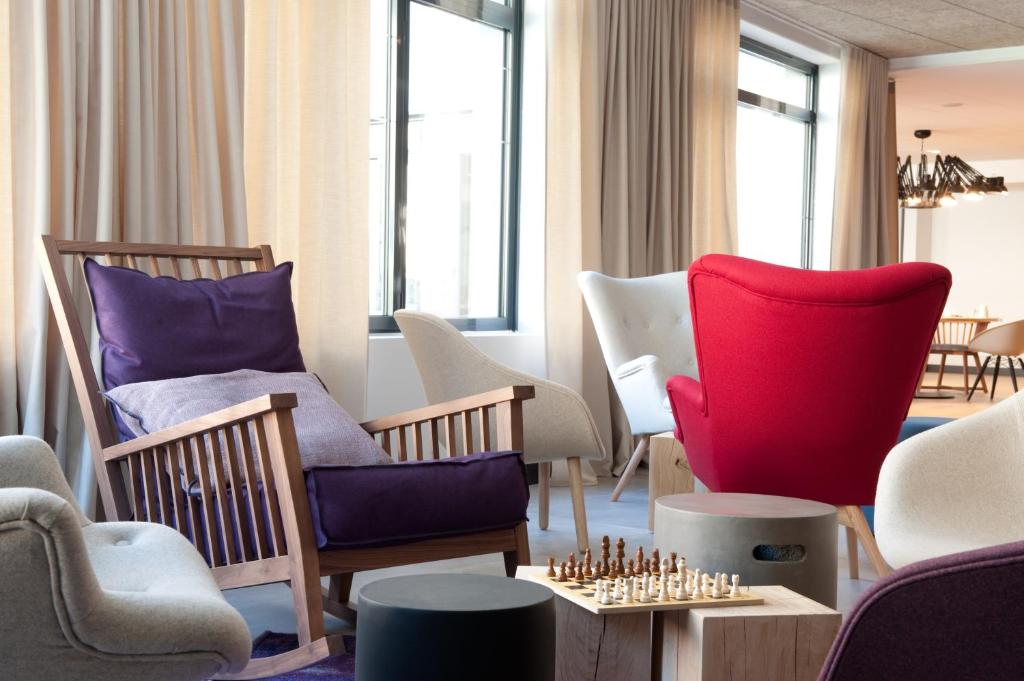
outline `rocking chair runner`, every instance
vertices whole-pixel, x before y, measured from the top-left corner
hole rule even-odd
[[[268,271],[275,267],[270,246],[246,248],[64,241],[42,236],[40,254],[44,276],[82,410],[105,512],[109,520],[144,520],[176,527],[205,557],[222,589],[288,581],[293,593],[299,648],[271,657],[252,660],[243,672],[218,678],[253,679],[284,673],[313,663],[343,649],[341,637],[324,634],[323,610],[342,616],[350,613],[347,604],[354,572],[412,563],[502,552],[508,576],[513,576],[518,565],[530,563],[526,522],[511,528],[423,540],[392,546],[318,551],[291,412],[298,402],[293,394],[267,395],[127,442],[118,443],[91,359],[87,334],[91,321],[79,317],[64,256],[72,256],[80,275],[85,256],[104,256],[108,264],[118,264],[163,275],[161,260],[177,280],[186,269],[197,279],[207,271],[214,280],[221,279],[221,261],[229,275],[240,274],[247,263],[256,271]],[[449,457],[491,449],[489,421],[495,417],[497,449],[522,450],[522,401],[533,397],[532,386],[513,386],[362,423],[396,461],[439,459],[442,440]],[[186,494],[176,482],[180,470],[188,480],[198,479],[199,494]],[[231,494],[229,490],[261,488],[260,494]],[[321,590],[320,577],[330,576],[330,589]],[[480,441],[474,443],[474,420]]]

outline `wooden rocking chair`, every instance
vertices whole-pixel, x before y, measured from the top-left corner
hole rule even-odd
[[[322,614],[351,615],[347,606],[353,573],[411,563],[502,552],[508,576],[513,576],[518,565],[531,562],[525,521],[512,528],[423,540],[396,546],[321,551],[317,549],[291,411],[298,404],[293,394],[270,394],[127,442],[118,443],[91,359],[87,338],[93,320],[80,318],[70,283],[75,267],[80,277],[85,256],[104,257],[108,263],[183,279],[183,272],[220,279],[222,262],[230,276],[249,266],[256,271],[269,271],[275,266],[269,245],[245,248],[64,241],[42,236],[40,254],[43,272],[81,407],[107,519],[159,522],[179,529],[206,558],[222,590],[278,582],[288,582],[293,593],[299,648],[272,657],[253,659],[243,672],[217,678],[252,679],[276,675],[297,669],[344,650],[340,636],[326,636]],[[495,427],[497,449],[522,450],[522,401],[533,397],[533,386],[509,387],[366,422],[362,425],[396,461],[440,458],[442,450],[450,457],[491,449],[491,422]],[[175,484],[180,470],[189,480],[198,479],[199,499]],[[262,479],[263,494],[228,494],[227,489],[257,489]],[[230,530],[251,522],[252,533]],[[330,576],[330,589],[321,589],[320,578]],[[222,464],[221,442],[227,450],[226,465]]]

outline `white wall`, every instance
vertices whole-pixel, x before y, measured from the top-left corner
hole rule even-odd
[[[978,170],[988,175],[1004,174],[1010,194],[999,196],[986,196],[984,200],[974,203],[961,200],[953,207],[914,211],[908,209],[908,226],[904,252],[907,260],[918,260],[939,263],[949,268],[953,276],[953,285],[947,304],[947,311],[952,314],[972,314],[979,305],[987,305],[991,314],[1006,321],[1024,319],[1024,160],[1012,162],[973,163]]]

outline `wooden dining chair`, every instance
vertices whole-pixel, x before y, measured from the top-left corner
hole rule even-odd
[[[969,366],[969,358],[973,358],[976,370],[985,391],[983,371],[979,354],[970,349],[969,344],[980,330],[978,320],[970,318],[959,319],[951,318],[943,318],[938,324],[929,352],[930,356],[936,354],[941,357],[936,385],[921,385],[923,389],[962,391],[966,395],[970,391]],[[951,355],[960,357],[963,386],[943,385],[947,359]]]
[[[86,317],[80,316],[71,283],[74,276],[84,281],[83,264],[86,257],[104,258],[106,263],[179,279],[210,277],[216,280],[245,271],[269,271],[275,266],[270,246],[244,248],[77,241],[63,241],[42,235],[39,254],[45,281],[83,415],[106,519],[149,521],[171,526],[184,535],[206,559],[220,588],[228,589],[286,581],[292,590],[299,647],[270,657],[253,659],[242,672],[217,676],[223,679],[251,679],[284,674],[345,650],[341,636],[328,636],[324,630],[323,610],[342,617],[352,614],[347,605],[354,572],[466,556],[503,553],[507,575],[514,576],[517,565],[530,563],[526,520],[513,527],[401,542],[396,545],[318,550],[292,416],[297,403],[295,394],[269,394],[120,444],[90,356],[91,306]],[[435,459],[476,453],[491,443],[472,435],[495,423],[497,450],[523,450],[522,402],[533,397],[533,386],[511,386],[370,421],[362,425],[396,461]],[[197,480],[198,492],[176,483],[183,473],[185,480]],[[320,577],[330,577],[330,588],[322,591]],[[228,492],[241,489],[262,491],[256,494]],[[249,526],[250,532],[232,530]]]

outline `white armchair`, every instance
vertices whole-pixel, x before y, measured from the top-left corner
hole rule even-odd
[[[492,359],[473,345],[453,326],[442,318],[426,313],[398,310],[394,316],[410,348],[429,402],[442,402],[510,385],[534,385],[535,397],[523,404],[523,459],[529,463],[539,463],[539,525],[542,530],[548,528],[551,461],[566,460],[578,546],[583,551],[589,544],[585,511],[581,459],[604,459],[605,451],[590,410],[580,395],[565,386],[512,369]]]
[[[1024,401],[1024,393],[1019,393],[986,410],[921,433],[902,442],[889,453],[881,469],[876,495],[874,528],[878,546],[884,559],[895,568],[926,559],[1024,539]]]
[[[0,623],[0,677],[11,680],[68,679],[115,681],[138,679],[175,681],[198,680],[242,670],[250,659],[251,643],[245,620],[224,600],[202,557],[183,536],[170,527],[151,523],[131,522],[90,523],[79,511],[53,453],[45,443],[29,436],[0,437]]]
[[[594,272],[583,272],[578,275],[578,282],[592,318],[612,382],[628,418],[632,434],[641,438],[612,495],[615,502],[634,474],[648,447],[650,435],[674,429],[674,423],[665,384],[673,374],[698,378],[686,271],[646,277],[630,278],[614,278]]]

